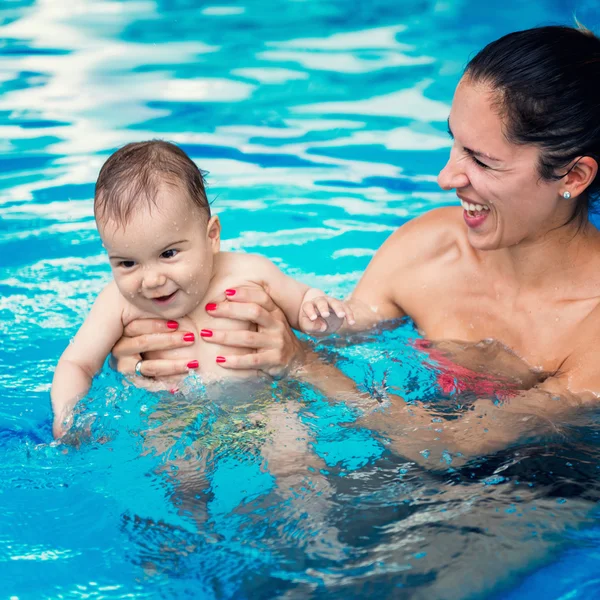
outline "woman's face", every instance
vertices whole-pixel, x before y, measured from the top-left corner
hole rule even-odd
[[[535,145],[514,145],[505,138],[503,121],[493,103],[492,89],[484,84],[474,84],[463,77],[456,90],[448,122],[449,130],[454,142],[448,162],[438,177],[438,183],[445,190],[455,189],[463,207],[470,245],[481,250],[490,250],[534,242],[549,231],[563,224],[568,220],[572,206],[560,197],[561,181],[542,181],[538,172],[539,150]]]

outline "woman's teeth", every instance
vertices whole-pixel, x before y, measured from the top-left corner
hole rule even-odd
[[[466,202],[462,200],[461,201],[461,206],[462,206],[464,210],[469,211],[475,213],[473,212],[489,211],[490,209],[488,206],[479,204],[474,204]]]

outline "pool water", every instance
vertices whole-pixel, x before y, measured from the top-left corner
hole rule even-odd
[[[396,227],[429,209],[457,201],[435,185],[449,150],[446,123],[453,89],[468,58],[484,44],[512,30],[548,23],[572,23],[573,13],[590,28],[598,25],[593,0],[577,2],[506,0],[500,9],[474,0],[392,1],[286,0],[275,5],[256,0],[215,4],[178,0],[104,1],[12,0],[0,5],[0,253],[0,444],[3,467],[0,488],[0,588],[5,598],[439,598],[600,598],[598,525],[600,422],[595,419],[460,466],[449,460],[427,470],[402,456],[382,432],[365,427],[360,406],[333,401],[295,381],[206,390],[192,377],[178,396],[151,394],[131,387],[106,366],[78,411],[70,445],[52,442],[49,388],[56,361],[111,273],[92,219],[92,195],[98,170],[111,151],[130,141],[161,137],[180,144],[208,175],[209,197],[222,222],[225,249],[265,254],[291,275],[341,297],[351,291],[375,250]],[[441,390],[437,383],[444,368],[414,346],[420,335],[404,321],[352,339],[323,341],[318,350],[358,383],[375,401],[384,389],[454,410],[478,397],[459,383]]]

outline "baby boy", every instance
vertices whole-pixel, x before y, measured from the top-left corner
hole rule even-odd
[[[109,256],[113,279],[100,293],[84,323],[61,357],[55,372],[51,392],[54,417],[53,432],[56,438],[65,434],[72,409],[89,390],[92,379],[99,370],[128,323],[138,318],[153,317],[174,320],[194,338],[194,344],[178,349],[144,354],[145,359],[190,359],[188,367],[197,371],[205,381],[224,377],[224,371],[218,367],[220,347],[199,342],[200,332],[211,327],[214,320],[207,311],[211,301],[238,286],[258,286],[264,288],[284,312],[292,327],[314,336],[336,331],[344,322],[353,323],[353,314],[347,305],[285,275],[270,260],[257,255],[220,251],[221,227],[217,216],[212,216],[205,192],[203,176],[193,161],[178,146],[162,141],[154,140],[126,145],[109,157],[100,172],[95,191],[94,210],[99,233]],[[219,329],[251,329],[250,323],[219,318]],[[255,371],[227,371],[227,376],[253,376]],[[171,379],[164,384],[177,384]]]

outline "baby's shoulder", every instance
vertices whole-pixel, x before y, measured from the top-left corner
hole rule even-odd
[[[143,312],[137,308],[122,295],[114,280],[111,280],[103,289],[98,296],[97,301],[110,308],[112,314],[119,314],[122,322],[123,327],[127,325],[132,321],[136,319],[153,316]]]
[[[236,252],[220,252],[218,256],[217,271],[220,279],[237,280],[241,282],[254,283],[259,286],[264,284],[274,272],[279,271],[278,267],[266,257],[256,254]]]

